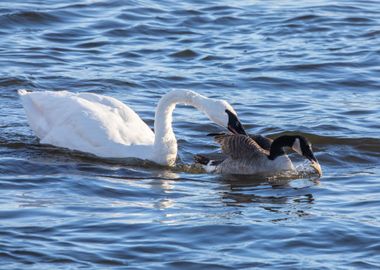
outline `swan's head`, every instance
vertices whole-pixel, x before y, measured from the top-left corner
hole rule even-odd
[[[322,175],[322,170],[320,165],[318,161],[314,155],[311,144],[305,137],[297,135],[284,135],[277,138],[272,142],[270,152],[269,159],[275,159],[276,157],[284,154],[282,148],[289,147],[302,156],[310,160],[312,166],[321,177]]]
[[[235,134],[240,134],[247,135],[242,125],[237,116],[237,114],[231,105],[227,102],[223,100],[211,100],[206,106],[205,110],[208,116],[212,121],[221,126],[226,128],[230,131]]]

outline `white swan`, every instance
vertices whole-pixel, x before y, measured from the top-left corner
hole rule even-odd
[[[30,125],[42,144],[48,144],[89,153],[106,158],[136,158],[149,160],[162,165],[174,166],[177,155],[177,142],[172,127],[172,113],[177,103],[191,105],[205,113],[209,119],[217,124],[228,128],[231,132],[245,134],[233,108],[226,101],[208,98],[192,91],[176,90],[165,94],[160,100],[156,109],[154,128],[155,134],[131,108],[114,98],[91,93],[73,93],[65,91],[59,91],[29,92],[23,89],[18,91]]]

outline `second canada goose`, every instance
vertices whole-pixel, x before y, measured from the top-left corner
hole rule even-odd
[[[284,151],[284,148],[289,147],[299,154],[305,157],[311,161],[311,165],[321,177],[322,171],[318,162],[313,153],[310,142],[304,137],[299,135],[284,135],[277,138],[272,141],[264,136],[256,135],[251,137],[244,135],[217,134],[214,138],[216,142],[220,144],[223,153],[226,157],[221,160],[212,160],[204,156],[200,155],[195,156],[195,160],[203,166],[206,171],[224,174],[273,174],[284,171],[293,171],[294,167],[290,159]]]

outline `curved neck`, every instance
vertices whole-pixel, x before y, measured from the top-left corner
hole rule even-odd
[[[285,155],[285,153],[283,149],[285,147],[292,147],[293,145],[294,139],[292,136],[284,135],[275,139],[272,143],[270,149],[270,153],[268,157],[271,160],[273,160],[280,156]]]
[[[194,107],[203,112],[207,112],[207,108],[206,104],[209,99],[192,91],[180,90],[175,90],[166,94],[160,99],[156,109],[154,128],[155,133],[154,150],[155,159],[159,164],[173,166],[177,155],[177,143],[172,126],[172,115],[175,108],[176,104],[182,104],[194,106]]]

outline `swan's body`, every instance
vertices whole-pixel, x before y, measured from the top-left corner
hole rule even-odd
[[[24,90],[18,90],[30,125],[41,143],[90,153],[100,157],[111,158],[133,158],[146,159],[164,165],[174,165],[177,154],[177,142],[172,129],[172,113],[177,103],[192,105],[207,115],[211,120],[220,125],[229,126],[228,115],[223,111],[228,110],[236,114],[231,106],[225,101],[210,99],[191,91],[178,90],[170,92],[161,98],[156,110],[155,123],[155,134],[148,126],[131,108],[114,98],[90,93],[72,93],[65,91],[28,92]]]
[[[204,166],[205,171],[223,174],[275,174],[286,171],[294,171],[295,169],[290,159],[281,148],[286,147],[291,147],[298,153],[305,156],[312,161],[312,165],[321,176],[321,169],[311,150],[311,145],[303,136],[282,136],[274,140],[260,136],[252,136],[219,134],[215,136],[215,141],[220,144],[222,151],[225,156],[221,159],[217,160],[212,160],[200,155],[195,156],[196,161]]]

